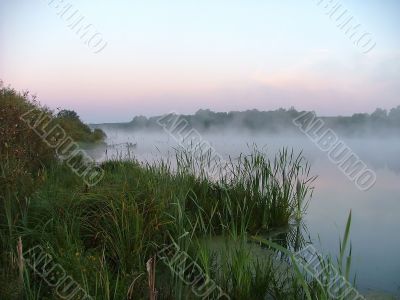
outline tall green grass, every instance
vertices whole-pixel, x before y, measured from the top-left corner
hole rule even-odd
[[[101,167],[105,170],[105,178],[96,186],[89,188],[64,165],[56,163],[43,170],[43,184],[26,199],[24,215],[18,213],[19,220],[2,224],[2,234],[9,253],[13,253],[17,237],[21,236],[25,249],[38,244],[44,246],[73,277],[99,299],[121,299],[128,294],[134,299],[147,298],[146,261],[156,253],[160,245],[174,242],[184,251],[191,254],[195,260],[203,261],[203,266],[210,276],[216,275],[215,266],[206,265],[208,251],[197,247],[199,241],[221,235],[233,240],[241,240],[248,232],[260,232],[279,226],[288,226],[291,219],[297,219],[299,212],[298,202],[301,198],[301,214],[311,193],[309,167],[301,158],[283,149],[272,161],[263,153],[256,151],[248,155],[241,155],[236,162],[230,161],[230,174],[220,179],[207,177],[205,172],[200,175],[181,158],[189,159],[189,153],[177,153],[177,161],[159,161],[153,164],[145,164],[132,160],[114,160],[103,163]],[[185,299],[192,296],[190,288],[183,285],[180,279],[158,263],[156,280],[161,294],[170,299]],[[241,281],[249,266],[242,268],[243,261],[225,263],[226,272],[217,276],[226,287],[234,285],[237,280]],[[25,283],[25,295],[53,295],[51,290],[34,274],[27,269],[29,279]],[[246,296],[252,285],[261,285],[262,279],[252,283],[248,273],[247,286]],[[265,278],[269,278],[271,269],[265,274],[260,266],[255,269]],[[297,194],[299,183],[304,192]],[[242,249],[238,257],[247,257]],[[226,277],[238,275],[237,279]]]

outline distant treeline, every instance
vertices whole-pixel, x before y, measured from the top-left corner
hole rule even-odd
[[[275,133],[289,132],[290,133],[299,133],[299,129],[293,124],[293,119],[306,112],[302,111],[298,111],[294,108],[286,109],[281,109],[271,111],[260,111],[255,109],[246,111],[218,112],[214,112],[208,109],[198,111],[193,115],[181,115],[181,118],[186,120],[190,126],[202,132],[207,132],[216,133],[220,130],[241,130],[254,132]],[[399,135],[400,123],[400,105],[388,111],[378,108],[372,114],[364,113],[357,113],[350,116],[318,117],[322,119],[327,127],[331,128],[341,134],[349,136],[380,135]],[[161,126],[156,121],[162,117],[158,116],[148,118],[144,116],[136,116],[131,122],[125,123],[101,124],[93,125],[94,128],[108,128],[132,130],[162,130]]]

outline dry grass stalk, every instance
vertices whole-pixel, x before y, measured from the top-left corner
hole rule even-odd
[[[156,300],[157,298],[157,292],[155,288],[155,274],[156,260],[156,256],[153,256],[148,260],[146,264],[148,275],[149,292],[149,296],[150,300]]]

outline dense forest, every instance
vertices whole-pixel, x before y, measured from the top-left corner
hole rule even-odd
[[[193,115],[181,115],[188,123],[192,127],[203,132],[213,132],[217,130],[234,129],[254,132],[275,133],[289,132],[290,133],[301,133],[294,125],[293,120],[305,111],[298,111],[294,108],[286,109],[280,109],[272,111],[260,111],[255,109],[246,111],[218,112],[214,112],[208,109],[204,110],[199,110]],[[342,135],[354,136],[375,135],[379,136],[383,134],[397,136],[400,128],[400,105],[387,111],[378,107],[372,114],[364,113],[356,113],[351,116],[316,116],[324,121],[325,126],[333,129]],[[132,130],[160,130],[161,128],[157,122],[162,116],[156,116],[148,118],[144,116],[135,116],[131,122],[125,123],[101,124],[91,125],[95,128],[122,128]]]

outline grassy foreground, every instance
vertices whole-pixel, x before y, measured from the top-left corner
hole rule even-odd
[[[95,186],[89,187],[17,117],[28,108],[34,107],[44,110],[36,103],[32,103],[27,97],[3,88],[1,92],[1,108],[0,172],[0,265],[0,299],[57,299],[68,294],[68,287],[63,291],[51,284],[59,274],[52,270],[44,277],[27,264],[20,254],[40,245],[64,271],[94,299],[218,299],[225,299],[221,291],[235,299],[329,299],[328,294],[313,280],[293,271],[289,260],[276,260],[284,253],[273,251],[271,247],[258,247],[263,253],[259,256],[249,244],[250,236],[259,235],[298,222],[305,211],[312,192],[309,166],[302,157],[284,149],[271,159],[256,149],[249,155],[243,155],[229,162],[224,176],[214,179],[206,175],[207,155],[200,162],[194,159],[189,152],[177,152],[175,161],[162,161],[152,164],[142,164],[134,160],[107,161],[100,166],[105,172],[104,178]],[[168,266],[158,255],[165,245],[174,247],[186,255],[184,259],[174,262],[175,266],[182,265],[187,266],[194,262],[201,270],[202,276],[193,280],[190,267],[181,275]],[[197,289],[211,278],[220,289],[206,295]],[[65,128],[71,135],[81,127],[73,117]],[[57,116],[48,111],[56,119],[61,117],[65,121],[65,115]],[[215,248],[215,238],[223,242]],[[77,294],[67,299],[80,299]],[[300,246],[297,238],[295,248]]]

